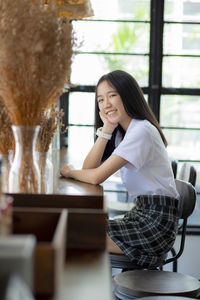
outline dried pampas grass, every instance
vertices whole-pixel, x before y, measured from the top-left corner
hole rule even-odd
[[[10,115],[12,124],[17,125],[35,126],[40,124],[41,116],[46,107],[57,100],[57,96],[61,94],[65,85],[69,80],[71,66],[72,48],[73,44],[72,33],[72,25],[68,22],[64,22],[58,18],[54,9],[50,6],[46,9],[37,0],[1,0],[0,5],[0,93]]]
[[[56,106],[51,108],[45,111],[42,117],[40,125],[40,130],[37,138],[36,149],[37,152],[47,152],[55,134],[58,127],[59,127],[61,133],[67,132],[65,131],[68,129],[64,129],[64,125],[62,121],[64,114],[63,110],[57,110]]]
[[[11,125],[11,121],[9,116],[2,102],[2,98],[0,96],[0,154],[4,154],[6,155],[10,152],[8,151],[14,148],[14,139],[12,130]]]

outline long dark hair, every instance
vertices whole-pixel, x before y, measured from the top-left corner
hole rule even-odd
[[[141,120],[148,120],[151,124],[155,126],[159,132],[165,146],[167,146],[167,142],[165,137],[155,116],[145,99],[142,91],[137,82],[133,77],[133,76],[126,72],[121,70],[116,70],[102,76],[99,80],[96,87],[96,98],[97,96],[97,89],[100,83],[106,80],[110,85],[114,87],[119,94],[121,98],[126,112],[131,118]],[[103,156],[103,160],[110,156],[115,147],[114,143],[117,130],[121,131],[122,135],[126,135],[120,124],[115,130],[110,141],[108,142]]]

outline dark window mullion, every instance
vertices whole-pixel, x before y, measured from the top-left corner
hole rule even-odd
[[[60,98],[60,102],[59,103],[60,109],[63,109],[64,113],[63,119],[62,121],[65,129],[66,128],[67,128],[69,120],[69,94],[68,92],[64,92],[61,96]],[[68,130],[62,134],[60,134],[60,141],[61,149],[64,146],[68,146]]]
[[[147,20],[127,20],[121,19],[123,20],[117,19],[112,19],[114,20],[108,19],[81,19],[79,20],[73,20],[73,22],[77,22],[75,21],[82,22],[80,21],[85,22],[106,22],[104,23],[108,22],[121,23],[143,23],[148,24],[151,22]]]
[[[163,42],[163,38],[164,4],[164,0],[156,1],[158,0],[151,0],[151,18],[150,41],[150,48],[149,71],[149,103],[159,122],[160,116],[160,100],[162,81],[162,61],[163,48],[162,46]]]
[[[199,127],[185,127],[171,126],[162,126],[161,125],[162,129],[177,130],[186,130],[195,131],[199,131],[200,129]]]
[[[199,58],[200,56],[199,54],[163,54],[163,57],[184,57],[195,58]]]
[[[69,92],[95,92],[95,86],[91,85],[78,85],[76,86],[72,86],[69,90]],[[142,89],[144,93],[144,94],[148,94],[149,92],[149,88],[147,87],[142,87]]]
[[[81,54],[98,55],[116,55],[131,56],[149,56],[149,53],[141,53],[125,52],[109,52],[95,51],[89,52],[91,51],[80,51],[78,52],[79,56]]]
[[[162,94],[169,95],[195,95],[193,96],[197,95],[200,95],[200,89],[184,88],[166,88],[162,87],[161,90]]]
[[[91,85],[75,85],[71,87],[70,86],[69,92],[95,92],[95,86]]]
[[[200,25],[200,22],[197,22],[193,21],[195,22],[189,21],[178,21],[180,22],[176,21],[164,21],[164,24],[176,24],[191,25]]]

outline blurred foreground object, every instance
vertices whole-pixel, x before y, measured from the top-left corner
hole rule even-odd
[[[33,300],[35,299],[33,296],[31,291],[24,281],[19,276],[15,275],[12,275],[8,276],[0,277],[0,299],[3,300],[23,300],[21,299],[28,300]]]
[[[36,238],[32,235],[14,235],[7,237],[0,237],[0,266],[1,264],[0,273],[0,278],[6,277],[6,276],[14,274],[18,275],[26,284],[30,290],[33,290],[34,284],[34,272],[34,254],[36,243]],[[20,299],[25,299],[24,297]]]

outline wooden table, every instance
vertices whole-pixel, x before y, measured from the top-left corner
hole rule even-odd
[[[60,208],[58,207],[69,208],[86,208],[101,209],[105,208],[104,202],[103,191],[103,187],[99,185],[94,185],[85,183],[71,179],[67,179],[61,176],[59,171],[61,166],[68,163],[67,149],[65,148],[59,150],[55,150],[52,152],[53,172],[53,192],[50,194],[11,194],[14,198],[14,206],[21,207],[27,206],[34,207],[49,207]]]
[[[103,196],[103,190],[102,186],[97,185],[93,185],[70,179],[62,178],[59,174],[60,167],[68,163],[68,161],[67,148],[64,148],[59,151],[54,150],[52,153],[52,158],[54,170],[54,189],[53,193],[55,194],[76,195],[90,195]]]
[[[101,186],[97,185],[93,185],[74,180],[61,177],[59,174],[60,167],[68,163],[67,148],[64,148],[59,151],[54,150],[52,153],[52,158],[54,170],[54,187],[53,192],[54,194],[77,195],[98,195],[102,196],[103,194],[103,189]]]

